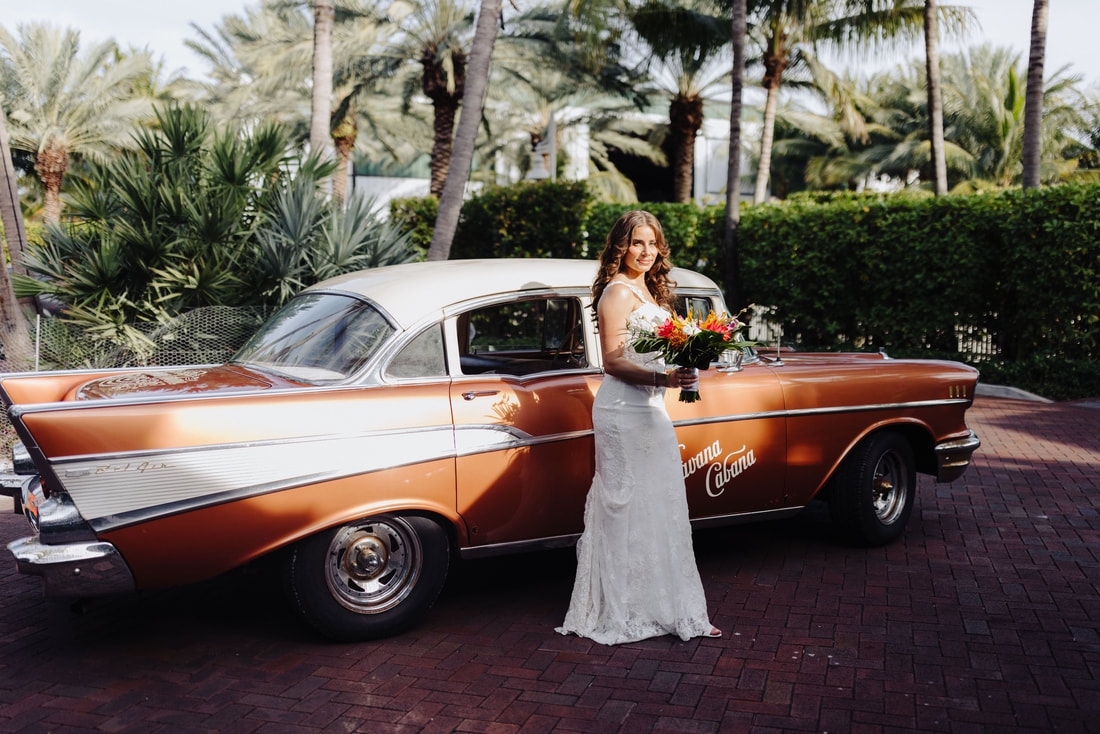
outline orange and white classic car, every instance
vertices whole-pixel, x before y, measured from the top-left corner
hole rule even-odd
[[[581,532],[584,501],[593,472],[592,401],[601,380],[601,355],[589,307],[596,262],[536,259],[423,263],[380,268],[339,277],[305,290],[262,327],[230,363],[218,366],[25,373],[0,376],[0,393],[18,437],[14,469],[27,476],[15,499],[34,533],[8,545],[20,571],[41,576],[46,595],[78,597],[197,582],[267,556],[279,563],[296,610],[322,634],[342,640],[390,635],[420,618],[440,593],[453,555],[470,558],[571,544]],[[916,470],[949,482],[962,474],[979,442],[963,420],[979,377],[975,369],[953,362],[891,359],[881,354],[750,353],[721,361],[701,374],[699,403],[684,403],[670,390],[667,405],[678,433],[692,521],[704,526],[792,515],[817,496],[828,500],[833,520],[849,539],[866,544],[888,543],[902,533],[913,508]],[[673,270],[680,304],[696,312],[725,311],[720,290],[705,276]]]

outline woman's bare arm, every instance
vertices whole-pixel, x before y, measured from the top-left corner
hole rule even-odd
[[[632,384],[666,387],[693,387],[696,379],[692,373],[679,370],[667,374],[642,367],[630,361],[624,355],[627,338],[626,325],[630,314],[637,305],[637,299],[627,288],[607,288],[601,296],[597,310],[599,333],[605,372]]]

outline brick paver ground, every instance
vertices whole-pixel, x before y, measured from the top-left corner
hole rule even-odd
[[[904,539],[881,550],[848,548],[834,542],[821,507],[790,521],[696,532],[696,548],[713,618],[728,633],[722,640],[659,639],[611,648],[552,632],[564,613],[575,569],[571,550],[461,564],[425,624],[397,638],[364,644],[329,644],[315,638],[290,615],[270,574],[254,569],[196,586],[99,602],[78,613],[40,596],[36,580],[17,575],[7,554],[0,558],[0,731],[9,732],[699,732],[1100,732],[1100,408],[979,398],[968,419],[985,443],[966,477],[949,486],[922,479],[917,508]],[[22,518],[1,515],[0,544],[25,534]]]

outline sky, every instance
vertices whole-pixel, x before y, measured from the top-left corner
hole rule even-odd
[[[200,78],[206,73],[206,66],[184,44],[185,39],[197,39],[191,23],[210,31],[225,14],[242,14],[245,7],[257,4],[259,0],[188,0],[184,2],[151,3],[146,0],[0,0],[0,24],[14,35],[19,23],[44,21],[80,30],[82,41],[89,42],[112,38],[124,48],[132,46],[148,48],[157,59],[163,59],[168,72],[183,68],[190,78]],[[1100,92],[1100,53],[1095,53],[1096,29],[1100,27],[1100,0],[1049,0],[1048,29],[1045,70],[1047,74],[1066,64],[1072,64],[1072,71],[1082,76],[1089,89]],[[986,41],[1018,50],[1025,64],[1028,55],[1033,0],[947,0],[941,0],[941,4],[967,5],[973,9],[981,27],[973,29],[961,46],[966,47]],[[892,59],[878,59],[858,64],[846,59],[839,60],[841,67],[858,73],[861,69],[888,68],[909,58],[923,58],[923,45],[918,45]],[[952,52],[951,44],[947,44],[941,53]]]

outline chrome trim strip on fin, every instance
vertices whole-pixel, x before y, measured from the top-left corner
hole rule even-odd
[[[436,431],[418,431],[415,443],[405,434],[355,436],[209,448],[182,452],[146,453],[139,457],[84,457],[57,463],[56,471],[81,515],[98,529],[111,518],[145,516],[152,510],[211,503],[211,497],[236,498],[347,476],[362,474],[454,455],[454,435],[449,426]]]

